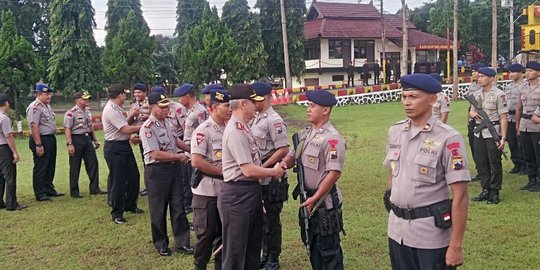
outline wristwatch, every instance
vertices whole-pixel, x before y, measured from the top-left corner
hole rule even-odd
[[[66,143],[67,147],[68,146],[72,145],[72,143]]]
[[[44,145],[40,144],[36,144],[36,147],[42,147]]]

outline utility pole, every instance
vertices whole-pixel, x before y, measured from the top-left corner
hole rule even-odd
[[[494,69],[497,70],[497,0],[492,0],[492,43],[491,50],[492,48],[491,59],[491,64]]]
[[[287,29],[286,20],[285,7],[284,0],[280,0],[281,20],[282,27],[283,49],[284,53],[285,75],[285,87],[288,88],[292,88],[292,83],[290,69],[289,61],[288,42]]]
[[[405,0],[401,0],[402,8],[403,31],[403,41],[400,68],[402,76],[407,74],[408,51],[408,9],[406,3],[405,5]]]
[[[513,0],[508,0],[509,16],[510,31],[509,32],[510,41],[509,48],[509,56],[508,61],[512,61],[512,60],[514,57],[514,23],[513,6],[514,8]]]
[[[450,38],[449,13],[449,2],[450,0],[446,1],[445,0],[446,18],[446,27],[447,27],[446,31],[447,37],[446,35],[447,40],[447,44],[446,67],[446,78],[450,79]]]
[[[457,101],[458,97],[458,67],[457,63],[458,59],[457,47],[458,37],[458,0],[454,0],[453,15],[453,48],[453,80],[452,99]]]
[[[382,65],[384,77],[385,79],[384,83],[386,84],[390,83],[386,81],[386,78],[390,76],[386,76],[386,64],[385,45],[385,28],[383,12],[383,0],[381,0],[381,11],[380,9],[381,17],[381,21],[382,31],[381,35],[382,49],[382,61],[381,65]]]

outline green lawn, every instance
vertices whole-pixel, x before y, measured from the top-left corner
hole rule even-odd
[[[18,165],[18,201],[29,204],[30,208],[16,212],[0,211],[0,269],[79,269],[83,268],[154,269],[192,269],[192,257],[178,254],[167,258],[159,257],[151,243],[149,217],[148,212],[142,215],[126,214],[128,223],[121,226],[113,224],[104,196],[88,196],[87,176],[82,172],[80,184],[84,199],[75,200],[65,196],[50,202],[36,202],[33,196],[31,180],[32,158],[25,139],[18,139],[17,144],[22,160]],[[347,235],[342,237],[342,245],[345,255],[346,269],[389,269],[386,232],[387,214],[382,205],[382,196],[386,183],[386,171],[382,164],[388,127],[404,117],[400,103],[380,104],[334,108],[332,121],[347,141],[347,152],[345,170],[338,184],[345,196],[344,219]],[[495,206],[482,203],[471,203],[467,231],[465,238],[465,269],[533,269],[538,267],[538,248],[540,236],[540,197],[538,193],[529,193],[517,189],[526,182],[525,177],[505,174],[500,204]],[[299,237],[297,210],[298,202],[291,199],[285,206],[282,218],[284,231],[283,250],[281,257],[282,269],[309,269],[308,258]],[[61,134],[58,145],[57,169],[55,183],[58,191],[68,193],[68,170],[65,140]],[[293,131],[304,125],[305,107],[290,105],[280,109]],[[464,134],[466,130],[466,103],[461,101],[452,104],[449,123]],[[107,171],[101,148],[98,152],[100,163],[101,186],[104,190]],[[470,184],[470,196],[480,192],[479,182]],[[139,206],[147,210],[147,200],[143,196],[139,201]],[[511,169],[510,161],[504,161],[504,171]],[[291,174],[291,182],[295,181],[295,176]]]

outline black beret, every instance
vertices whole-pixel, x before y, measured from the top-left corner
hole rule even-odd
[[[210,94],[210,91],[216,89],[224,89],[224,87],[222,85],[218,84],[211,84],[207,86],[200,92],[203,94]]]
[[[528,68],[532,69],[536,71],[540,71],[540,63],[539,63],[535,61],[531,61],[526,64],[526,68]]]
[[[54,91],[54,90],[47,85],[45,84],[38,83],[37,85],[36,83],[36,91],[39,92],[46,93],[50,93]]]
[[[483,67],[478,69],[478,73],[482,74],[489,77],[494,77],[496,76],[496,72],[493,68],[489,67]]]
[[[442,91],[441,83],[431,76],[427,74],[416,73],[414,74],[408,75],[401,77],[400,81],[403,91],[412,90],[420,90],[425,92],[434,94]]]
[[[247,84],[233,84],[229,89],[230,98],[231,100],[240,99],[250,99],[254,101],[264,101],[265,97],[257,95],[251,85]]]
[[[2,93],[0,95],[0,106],[2,106],[7,102],[9,101],[8,96],[6,94]]]
[[[508,66],[508,70],[511,72],[521,72],[519,73],[523,72],[524,68],[521,64],[512,64]]]
[[[111,97],[115,97],[122,93],[130,93],[130,91],[129,89],[125,89],[123,84],[113,84],[108,87],[108,95]]]
[[[269,94],[272,90],[272,88],[271,84],[263,82],[256,82],[251,84],[252,87],[259,96],[265,96]]]
[[[224,89],[213,89],[209,92],[211,99],[211,101],[219,103],[228,103],[230,99],[230,96],[228,91]]]
[[[155,86],[151,88],[151,92],[162,94],[166,95],[167,93],[166,89],[164,87],[160,86]]]
[[[160,93],[154,92],[153,92],[148,95],[148,104],[151,105],[156,104],[160,107],[170,106],[170,102],[168,99],[166,95]]]
[[[188,92],[192,92],[194,88],[194,85],[187,83],[186,83],[181,86],[174,89],[173,95],[174,97],[178,97],[186,95]]]
[[[477,64],[472,64],[471,66],[471,70],[476,71],[478,71],[479,68],[486,67],[484,64],[480,63],[475,63]]]
[[[306,96],[308,100],[321,106],[330,107],[331,107],[337,104],[337,100],[333,93],[330,92],[325,90],[313,90],[306,93]]]
[[[435,73],[430,73],[429,75],[435,79],[439,82],[442,83],[442,79],[440,75],[441,74]]]
[[[133,90],[136,91],[134,90],[139,90],[145,92],[147,92],[147,86],[145,84],[139,83],[135,83],[133,86]]]
[[[72,95],[72,99],[75,100],[81,98],[85,100],[87,100],[91,98],[92,97],[91,94],[86,91],[81,91],[77,92]]]

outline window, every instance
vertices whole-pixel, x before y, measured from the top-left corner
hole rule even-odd
[[[311,41],[307,41],[305,44],[305,51],[304,60],[308,60],[319,59],[320,57],[320,40],[313,40]]]
[[[366,59],[371,58],[374,54],[374,41],[372,40],[355,40],[354,43],[354,58],[357,59]],[[373,61],[373,58],[369,60]]]
[[[416,61],[419,62],[429,62],[433,63],[437,62],[436,51],[434,50],[427,50],[425,51],[416,51]]]
[[[332,75],[332,81],[344,81],[344,75]]]
[[[343,58],[343,50],[348,49],[350,49],[350,41],[348,40],[329,40],[329,58],[332,59],[339,59]]]

